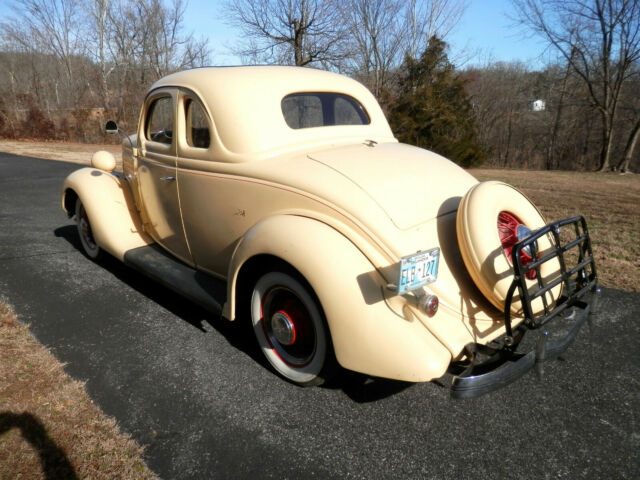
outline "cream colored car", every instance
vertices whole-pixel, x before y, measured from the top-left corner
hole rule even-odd
[[[357,81],[329,72],[293,67],[227,67],[195,69],[166,76],[151,87],[141,109],[137,134],[123,139],[123,171],[115,171],[116,160],[107,152],[96,152],[91,166],[72,173],[64,182],[61,204],[69,216],[75,216],[85,254],[95,259],[105,251],[229,320],[250,319],[260,347],[273,368],[285,378],[300,385],[317,385],[334,373],[337,365],[373,376],[416,382],[429,381],[453,371],[453,395],[472,397],[510,382],[539,362],[565,350],[591,309],[589,301],[597,283],[587,228],[581,216],[546,225],[537,209],[516,189],[500,182],[478,182],[472,175],[435,153],[397,142],[374,96]],[[574,322],[573,330],[557,339],[547,333],[552,323]],[[531,353],[519,353],[525,332],[541,336]]]

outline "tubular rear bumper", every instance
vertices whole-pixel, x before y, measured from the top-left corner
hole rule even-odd
[[[524,355],[505,350],[498,353],[499,358],[492,358],[487,363],[474,365],[472,369],[459,376],[454,376],[451,388],[451,396],[458,399],[473,398],[501,388],[513,382],[535,367],[539,376],[543,374],[543,362],[554,359],[566,351],[573,342],[581,328],[593,312],[599,290],[596,290],[591,304],[586,304],[581,308],[576,307],[571,315],[574,319],[569,331],[563,336],[550,340],[548,330],[540,331],[535,348]],[[483,367],[491,369],[486,373],[474,375],[474,371],[482,371]]]
[[[574,217],[549,224],[517,244],[513,249],[512,260],[514,267],[514,279],[505,303],[505,325],[506,335],[495,344],[486,347],[471,343],[467,348],[471,363],[462,374],[453,377],[450,395],[455,398],[473,398],[508,385],[535,367],[540,377],[543,372],[543,362],[555,358],[567,350],[584,324],[596,310],[600,291],[597,285],[597,277],[589,235],[584,217]],[[549,250],[541,253],[528,265],[522,265],[522,250],[536,251],[538,238],[546,235],[553,247]],[[525,320],[516,328],[512,330],[511,313],[511,302],[517,290]],[[538,335],[534,348],[527,353],[519,353],[517,349],[527,330],[537,331]],[[561,270],[552,278],[544,280],[540,274],[540,265],[556,258]],[[547,303],[546,296],[549,291],[562,282],[564,295],[552,306]],[[548,327],[561,321],[571,322],[567,332],[552,339]],[[537,285],[532,288],[525,279],[527,272],[536,270]],[[545,308],[536,314],[530,305],[537,299],[542,299]],[[491,353],[483,362],[479,361],[481,348]]]

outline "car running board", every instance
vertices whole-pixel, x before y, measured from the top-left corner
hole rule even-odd
[[[127,265],[185,297],[217,315],[221,314],[223,304],[226,299],[226,282],[200,272],[165,253],[157,244],[150,245],[128,250],[124,255],[124,261]]]

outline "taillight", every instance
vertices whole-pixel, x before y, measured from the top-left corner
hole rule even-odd
[[[423,312],[429,317],[433,317],[437,313],[439,304],[439,300],[437,296],[433,295],[428,295],[421,298],[420,303],[420,307]]]

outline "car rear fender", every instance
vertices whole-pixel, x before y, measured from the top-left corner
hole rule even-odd
[[[120,260],[124,260],[124,253],[128,250],[153,243],[152,239],[143,232],[142,225],[134,205],[133,198],[125,181],[112,174],[93,168],[83,168],[73,172],[65,179],[62,190],[62,208],[71,217],[74,213],[74,199],[79,198],[82,202],[90,220],[94,238],[99,246]]]
[[[383,291],[385,281],[370,262],[352,242],[333,228],[315,219],[292,215],[280,215],[265,219],[249,230],[237,247],[229,267],[227,300],[222,315],[234,320],[236,312],[236,290],[238,275],[245,263],[262,255],[279,258],[294,267],[306,280],[313,289],[325,314],[337,359],[343,367],[371,375],[413,381],[425,381],[442,376],[451,360],[451,353],[418,321],[409,321],[394,313],[385,302]]]

